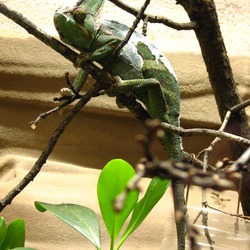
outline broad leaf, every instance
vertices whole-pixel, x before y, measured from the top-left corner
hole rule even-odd
[[[143,198],[139,201],[134,209],[131,219],[127,228],[118,244],[118,249],[127,238],[128,236],[134,232],[143,221],[150,212],[152,209],[161,198],[170,184],[170,180],[163,180],[156,177],[151,180],[151,181],[149,185]]]
[[[124,208],[119,213],[114,210],[113,203],[115,199],[118,195],[124,191],[129,181],[135,174],[135,172],[131,165],[123,160],[119,159],[114,159],[107,163],[107,164],[103,169],[99,177],[97,187],[97,192],[99,204],[104,222],[113,242],[116,238],[120,231],[125,221],[135,206],[137,202],[138,198],[138,191],[131,191],[128,195],[126,199]]]
[[[72,204],[50,204],[36,201],[35,204],[36,208],[40,211],[43,212],[47,210],[54,214],[54,215],[71,226],[79,232],[86,237],[95,245],[97,249],[100,249],[100,230],[98,218],[95,212],[92,210],[86,207],[78,205]]]
[[[7,226],[7,232],[4,240],[1,246],[1,250],[5,250],[14,248],[19,247],[24,247],[25,237],[25,225],[24,220],[20,219],[17,219],[13,221]]]
[[[2,217],[0,217],[0,249],[2,249],[1,245],[5,238],[7,231],[7,227],[5,219]]]

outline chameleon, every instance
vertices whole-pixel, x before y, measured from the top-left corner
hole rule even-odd
[[[114,51],[124,38],[129,30],[127,26],[116,21],[104,20],[100,20],[101,11],[104,5],[105,0],[82,0],[77,2],[73,8],[58,9],[54,15],[54,23],[61,40],[81,52],[81,60],[98,62],[116,79],[116,83],[106,91],[109,96],[118,96],[122,93],[132,95],[142,103],[145,107],[152,119],[157,119],[176,126],[180,126],[180,96],[178,84],[173,68],[167,59],[146,37],[135,31],[133,33],[127,44],[120,50],[117,56],[112,61],[108,60]],[[183,156],[182,149],[182,141],[179,135],[167,132],[162,139],[163,145],[168,154],[169,159],[176,161],[181,161]],[[68,89],[62,89],[62,95],[68,95],[77,93],[81,90],[89,74],[81,68],[73,84],[74,93]],[[175,183],[178,195],[179,205],[184,206],[184,185],[177,181]],[[184,236],[184,229],[177,225],[177,231]],[[185,249],[184,242],[180,243],[179,239],[179,249]]]

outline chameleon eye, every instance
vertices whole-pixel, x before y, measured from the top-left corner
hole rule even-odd
[[[76,7],[73,11],[73,17],[77,23],[81,24],[82,23],[83,23],[88,13],[87,12],[84,8],[80,7]]]

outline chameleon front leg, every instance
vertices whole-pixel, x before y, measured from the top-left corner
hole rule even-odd
[[[99,61],[104,58],[113,53],[114,50],[122,40],[111,37],[113,38],[110,38],[110,36],[100,36],[97,40],[98,44],[100,47],[93,52],[92,53],[88,53],[84,52],[79,55],[78,61],[76,66],[80,65],[82,61],[86,62],[87,61]],[[84,70],[80,68],[76,76],[72,85],[73,91],[68,88],[64,88],[60,90],[60,94],[63,96],[70,96],[74,95],[74,92],[79,93],[86,81],[89,74]]]
[[[73,82],[71,86],[71,88],[62,88],[60,91],[60,95],[63,96],[67,96],[69,97],[79,93],[82,88],[86,82],[87,78],[89,74],[85,70],[81,69],[79,69]]]
[[[105,59],[112,54],[121,41],[121,39],[115,37],[105,36],[107,35],[103,35],[98,37],[97,37],[95,41],[92,44],[89,50],[92,52],[82,52],[79,57],[79,65],[83,60],[84,62],[89,61],[93,61],[102,62],[103,65],[105,65],[105,61],[102,60]]]

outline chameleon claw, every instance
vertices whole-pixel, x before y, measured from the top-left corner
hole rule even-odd
[[[122,83],[122,79],[118,76],[115,76],[113,77],[116,82],[115,81],[115,85],[120,85],[118,84]]]
[[[60,89],[60,95],[63,97],[70,97],[74,96],[73,92],[68,88],[64,88]]]
[[[72,97],[76,99],[80,98],[83,96],[78,93],[74,93],[74,91],[72,89],[68,88],[64,87],[66,88],[61,88],[59,94],[60,92],[61,97],[64,99],[70,99]]]

